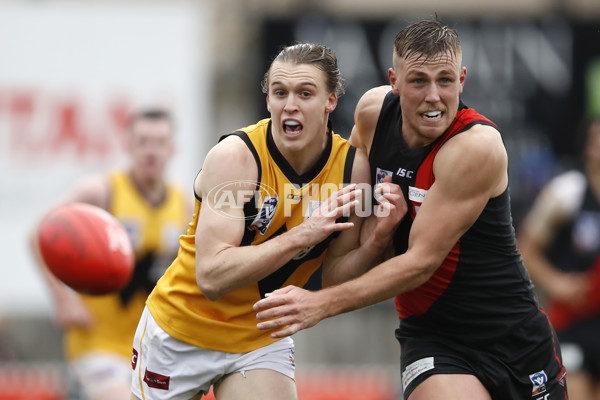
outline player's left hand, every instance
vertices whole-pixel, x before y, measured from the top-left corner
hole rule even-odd
[[[381,243],[391,239],[399,224],[406,214],[408,209],[406,201],[399,185],[392,183],[391,176],[386,176],[383,182],[375,186],[375,197],[378,201],[378,205],[375,209],[376,225],[374,232],[376,241]]]
[[[264,330],[284,328],[271,333],[271,337],[276,338],[280,338],[290,336],[299,331],[316,325],[319,321],[325,317],[322,306],[317,300],[318,296],[318,292],[313,292],[294,286],[287,286],[266,294],[265,298],[254,304],[254,310],[259,312],[257,314],[257,319],[262,321],[257,324],[258,330]]]

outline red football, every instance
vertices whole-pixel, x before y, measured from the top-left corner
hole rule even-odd
[[[42,220],[38,234],[39,243],[41,254],[47,266],[56,277],[76,291],[88,294],[105,294],[118,291],[126,286],[132,277],[134,266],[134,253],[130,239],[124,227],[116,218],[106,211],[98,207],[82,203],[73,203],[56,207]]]

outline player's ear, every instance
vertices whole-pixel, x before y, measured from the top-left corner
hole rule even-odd
[[[388,71],[388,76],[391,87],[394,95],[398,95],[398,90],[396,86],[397,78],[395,70],[393,68],[389,68]]]
[[[270,98],[268,94],[266,97],[266,103],[268,112],[271,112],[270,103]]]
[[[459,94],[462,94],[463,92],[465,82],[466,78],[467,71],[466,67],[463,66],[460,71],[459,77],[460,87]]]
[[[328,102],[326,108],[326,112],[328,113],[332,113],[335,109],[337,106],[338,101],[338,97],[336,93],[335,92],[331,92],[328,98]]]

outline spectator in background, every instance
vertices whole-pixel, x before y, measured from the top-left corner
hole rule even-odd
[[[59,203],[80,202],[87,203],[103,208],[115,216],[127,229],[135,250],[136,265],[131,281],[121,292],[102,296],[92,296],[75,293],[55,278],[45,266],[40,256],[37,241],[37,226],[32,237],[32,247],[47,279],[55,307],[55,322],[65,328],[65,357],[79,380],[87,400],[109,400],[130,399],[131,361],[133,336],[147,297],[158,279],[177,254],[179,235],[185,232],[187,219],[192,209],[192,198],[166,179],[166,169],[174,153],[174,124],[171,114],[161,109],[147,109],[131,116],[124,139],[130,162],[130,169],[114,171],[104,175],[86,177]]]
[[[518,242],[524,260],[561,342],[564,363],[568,371],[567,378],[570,400],[600,400],[600,343],[597,338],[600,333],[600,119],[596,118],[585,122],[581,128],[578,137],[581,168],[567,171],[553,178],[540,192],[520,228]]]

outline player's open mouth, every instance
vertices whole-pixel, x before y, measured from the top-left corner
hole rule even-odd
[[[290,120],[285,120],[283,123],[283,128],[286,135],[292,136],[296,136],[300,134],[302,132],[303,126],[301,123],[295,120],[289,119]]]
[[[431,111],[420,114],[425,118],[428,119],[433,119],[440,118],[442,115],[442,111],[437,110],[435,111]]]

